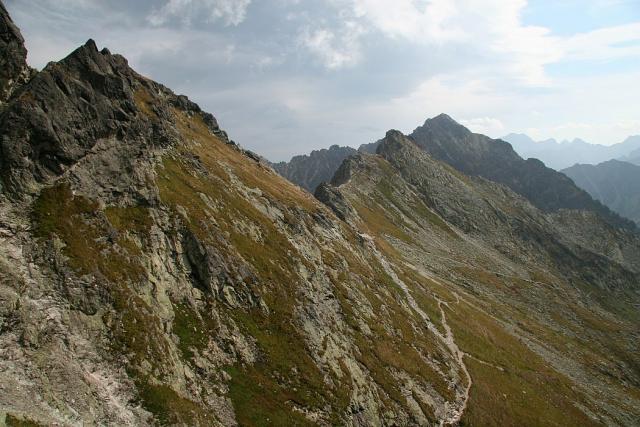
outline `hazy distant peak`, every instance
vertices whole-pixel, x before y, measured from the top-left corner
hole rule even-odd
[[[511,142],[520,142],[533,143],[537,142],[527,135],[523,133],[510,133],[500,138],[503,140]]]
[[[632,151],[640,149],[640,136],[630,136],[620,143],[608,146],[588,142],[580,138],[566,139],[559,142],[553,138],[536,142],[531,138],[523,134],[511,133],[501,138],[511,144],[516,152],[524,158],[537,158],[541,160],[548,166],[557,170],[566,168],[577,163],[586,164],[597,164],[610,159],[617,158],[630,161],[637,158],[637,155],[632,155]]]
[[[442,113],[434,117],[427,119],[422,127],[438,127],[443,128],[456,129],[459,131],[464,131],[470,134],[470,131],[464,126],[457,122],[447,114]]]

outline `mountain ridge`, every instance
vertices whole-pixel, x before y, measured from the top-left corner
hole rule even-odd
[[[309,191],[312,194],[321,182],[328,182],[344,159],[358,152],[350,147],[342,147],[337,145],[333,145],[326,149],[314,150],[307,155],[300,155],[292,157],[288,162],[284,162],[272,163],[271,165],[279,174]]]
[[[468,176],[429,155],[398,131],[389,132],[374,155],[360,153],[345,159],[330,183],[317,188],[318,199],[280,176],[256,155],[231,142],[214,117],[184,97],[130,69],[124,58],[88,42],[62,61],[48,65],[11,93],[0,109],[1,146],[0,237],[0,419],[5,424],[66,425],[335,425],[556,424],[633,425],[639,416],[638,310],[639,236],[608,224],[596,213],[565,210],[545,213],[505,186],[477,176]]]
[[[516,134],[512,133],[502,137],[502,139],[512,144],[516,152],[524,158],[536,158],[544,162],[547,166],[557,170],[563,169],[579,163],[588,164],[595,164],[615,158],[621,158],[629,154],[635,149],[640,149],[640,136],[629,136],[622,142],[608,146],[597,144],[592,144],[576,138],[571,141],[563,141],[559,142],[554,139],[536,142],[525,134]]]
[[[616,226],[635,229],[634,223],[610,210],[572,182],[565,175],[547,167],[541,161],[534,159],[523,160],[515,151],[508,142],[492,139],[483,135],[471,133],[468,129],[456,122],[449,116],[443,113],[426,121],[409,135],[421,148],[436,158],[448,163],[465,174],[478,175],[506,185],[530,200],[535,205],[545,210],[554,211],[561,209],[581,209],[595,211]],[[331,174],[339,169],[341,156],[336,156],[333,160],[322,165],[321,181],[329,182]],[[314,175],[318,167],[306,157],[297,157],[294,170]],[[382,139],[373,143],[360,145],[358,152],[375,153]],[[297,176],[283,174],[295,183],[304,187],[304,183]],[[349,155],[353,155],[352,149],[348,149]]]
[[[561,171],[568,176],[579,186],[606,205],[621,215],[640,223],[640,177],[640,166],[627,162],[613,159],[596,165],[589,165],[577,164]]]

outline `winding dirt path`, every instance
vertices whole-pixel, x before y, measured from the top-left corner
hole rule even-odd
[[[433,323],[427,313],[423,311],[413,297],[407,285],[400,279],[384,256],[379,252],[371,238],[365,235],[360,235],[369,242],[370,248],[382,266],[385,271],[392,279],[403,291],[409,305],[423,320],[428,330],[441,340],[454,357],[459,365],[461,370],[466,378],[466,385],[461,393],[456,392],[456,399],[452,402],[445,402],[445,414],[439,422],[440,426],[451,425],[455,425],[459,423],[466,409],[472,383],[472,379],[464,361],[465,354],[457,345],[452,331],[446,319],[446,314],[443,308],[443,304],[449,307],[448,302],[442,300],[436,297],[441,314],[445,334],[443,335]],[[460,301],[456,293],[457,304]]]
[[[446,319],[446,314],[443,305],[450,307],[448,303],[436,297],[441,314],[442,322],[445,332],[444,340],[447,345],[456,358],[462,370],[467,378],[467,384],[464,390],[463,395],[462,403],[458,408],[454,408],[447,419],[441,421],[441,425],[452,424],[450,425],[457,424],[461,419],[463,414],[466,409],[469,398],[470,392],[473,382],[470,374],[464,362],[464,358],[467,354],[465,352],[461,351],[455,341],[453,333]]]

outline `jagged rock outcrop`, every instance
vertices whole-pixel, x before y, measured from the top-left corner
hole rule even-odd
[[[394,297],[393,284],[375,248],[309,194],[281,178],[255,156],[229,141],[212,116],[184,98],[130,70],[125,59],[89,42],[58,63],[51,63],[14,93],[0,113],[1,144],[0,249],[0,420],[10,424],[19,420],[38,424],[161,425],[251,425],[268,420],[277,425],[337,425],[427,424],[452,417],[450,407],[465,388],[465,376],[452,348],[435,331],[423,328],[424,321],[402,297]]]
[[[485,178],[505,185],[526,198],[538,208],[551,212],[561,209],[587,210],[596,212],[615,227],[636,228],[634,223],[612,211],[596,200],[561,173],[546,167],[542,162],[534,158],[524,160],[514,151],[509,143],[472,133],[445,114],[426,120],[424,125],[417,128],[409,136],[424,150],[440,161],[444,161],[465,174],[481,176]],[[321,177],[325,182],[340,168],[339,156],[329,160],[319,155],[323,151],[307,156],[297,156],[294,163],[283,163],[275,165],[276,169],[280,168],[281,174],[291,181],[306,188],[307,176]],[[383,139],[372,143],[361,145],[357,152],[375,154]],[[332,150],[337,151],[341,147],[333,146]]]
[[[333,145],[327,149],[315,150],[308,155],[295,156],[288,162],[282,162],[271,164],[278,173],[292,182],[313,193],[321,183],[330,181],[336,170],[341,164],[345,158],[355,154],[357,151],[350,147],[342,147],[337,145]]]
[[[344,221],[349,221],[353,214],[353,209],[346,201],[340,192],[336,191],[334,187],[326,183],[321,183],[316,189],[314,196],[321,202],[330,207],[339,218]]]
[[[376,154],[377,149],[378,145],[382,142],[382,139],[371,143],[365,144],[361,144],[359,148],[358,149],[359,152],[363,153]]]
[[[26,60],[27,56],[27,51],[24,45],[24,40],[18,28],[16,27],[3,4],[0,4],[0,109],[4,101],[5,103],[15,90],[28,81],[33,71],[27,64]]]

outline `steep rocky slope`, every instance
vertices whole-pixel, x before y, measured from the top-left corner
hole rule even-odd
[[[24,41],[20,32],[11,19],[4,5],[0,2],[0,105],[7,100],[12,93],[29,79],[34,71],[27,65],[26,58],[26,49],[24,46]]]
[[[317,194],[329,208],[230,141],[212,116],[182,96],[134,72],[123,58],[88,42],[62,61],[50,64],[12,91],[0,110],[0,421],[10,425],[26,421],[39,425],[413,425],[634,424],[640,415],[638,343],[638,236],[606,224],[598,216],[572,211],[544,214],[504,186],[464,175],[427,155],[398,133],[390,133],[376,155],[361,155],[345,161],[331,184],[319,187]],[[14,62],[24,61],[25,49],[16,49]]]
[[[214,118],[186,99],[133,72],[123,58],[88,42],[59,63],[52,63],[14,92],[1,112],[2,146],[0,218],[0,414],[7,423],[25,419],[44,425],[112,424],[117,425],[172,424],[194,425],[425,424],[458,417],[468,380],[456,349],[436,330],[428,327],[390,276],[386,265],[366,238],[337,219],[326,207],[227,140]]]
[[[619,214],[640,224],[640,166],[617,160],[611,160],[595,165],[578,164],[561,171],[575,182],[581,188],[588,192],[594,199],[598,200]]]
[[[272,166],[278,173],[292,182],[313,193],[320,183],[330,181],[338,167],[342,164],[343,160],[357,152],[356,150],[350,147],[342,147],[337,145],[333,145],[327,149],[315,150],[308,155],[293,156],[289,162],[281,162],[272,164]]]

